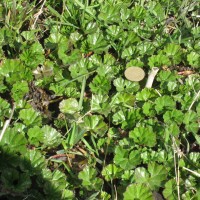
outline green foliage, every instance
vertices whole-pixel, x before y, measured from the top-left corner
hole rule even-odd
[[[90,84],[89,86],[90,86],[91,91],[95,94],[100,94],[105,95],[103,94],[108,94],[109,91],[111,87],[110,82],[109,80],[102,76],[99,76],[97,75]]]
[[[117,146],[115,149],[115,153],[114,160],[115,164],[120,166],[122,169],[127,170],[133,169],[133,168],[141,163],[140,151],[138,150],[133,150],[126,148],[120,147],[122,146]]]
[[[13,192],[21,193],[25,192],[29,187],[30,189],[31,184],[30,175],[27,173],[20,173],[15,169],[4,169],[2,172],[1,178],[3,185],[4,183],[4,188]],[[13,185],[14,182],[17,182],[17,184]]]
[[[199,6],[198,1],[161,1],[101,0],[85,1],[81,0],[67,1],[19,1],[7,0],[0,3],[0,199],[45,199],[54,200],[79,199],[98,200],[123,199],[142,199],[150,200],[156,198],[156,194],[161,195],[165,199],[173,200],[178,199],[198,199],[200,195],[199,180],[200,155],[199,150],[200,141],[199,130],[200,106],[199,100],[200,82],[199,76],[200,60],[200,49]],[[125,69],[133,66],[142,68],[146,74],[142,82],[133,82],[125,79],[124,73]],[[145,87],[150,71],[155,67],[159,68],[151,88]]]
[[[59,198],[62,199],[73,199],[73,193],[69,190],[66,189],[66,185],[65,174],[61,172],[58,170],[56,170],[52,175],[50,181],[45,183],[44,186],[44,191],[47,195],[48,193],[48,198],[52,200],[55,199]]]
[[[124,195],[124,200],[130,200],[134,199],[135,200],[140,199],[149,200],[153,200],[153,196],[151,190],[148,188],[144,186],[146,185],[140,184],[133,184],[129,185],[126,189],[126,190],[123,195]]]
[[[121,173],[122,169],[118,168],[117,166],[113,164],[108,164],[110,165],[105,166],[103,170],[102,169],[102,174],[105,178],[107,181],[113,180],[117,178],[120,178]]]
[[[98,134],[98,136],[104,136],[104,135],[106,132],[108,128],[106,123],[103,121],[103,117],[100,115],[101,116],[95,115],[91,116],[85,116],[83,120],[83,123],[80,125],[87,131],[92,132],[96,134]]]
[[[130,130],[129,137],[132,138],[133,138],[134,142],[141,145],[145,145],[151,147],[155,146],[156,144],[156,135],[153,131],[152,127],[150,126],[146,126],[148,127],[137,127],[133,129],[135,130],[131,131]]]
[[[120,92],[136,93],[140,88],[140,85],[136,82],[132,82],[128,80],[124,80],[123,78],[118,78],[114,80],[113,83],[116,88],[117,91]]]
[[[18,128],[8,128],[5,133],[5,135],[2,139],[0,143],[1,146],[6,146],[13,150],[17,151],[21,153],[24,153],[26,149],[26,147],[27,141],[25,136],[23,132],[20,132],[16,129]]]
[[[78,103],[76,99],[72,98],[68,98],[70,99],[64,100],[61,102],[60,103],[59,108],[61,112],[65,113],[72,114],[76,113],[79,109],[78,107]]]
[[[38,41],[37,43],[35,43],[31,45],[29,44],[22,49],[22,52],[20,56],[21,62],[22,60],[25,64],[26,65],[31,68],[36,68],[39,64],[43,64],[43,63],[45,59],[44,54],[44,50],[42,46]]]
[[[42,169],[45,167],[45,162],[46,162],[44,157],[39,151],[35,150],[28,150],[25,154],[21,156],[21,159],[24,161],[21,163],[21,167],[23,171],[27,171],[30,175],[40,174]]]
[[[42,122],[42,118],[41,115],[32,108],[27,108],[29,109],[22,109],[19,114],[19,119],[21,119],[24,123],[26,125],[32,127],[36,125],[40,126]]]
[[[42,142],[44,143],[44,146],[52,148],[53,147],[57,147],[61,142],[61,134],[55,129],[47,125],[45,126],[43,126],[41,130],[43,134],[43,141],[39,141]]]
[[[102,179],[101,179],[97,177],[96,178],[97,172],[95,169],[88,166],[84,168],[83,171],[81,171],[78,175],[79,179],[83,180],[82,181],[82,184],[87,190],[92,191],[90,190],[95,191],[99,191],[101,187],[102,183]]]
[[[157,112],[159,114],[167,110],[171,110],[175,108],[175,101],[173,101],[172,97],[168,96],[161,96],[163,97],[158,97],[155,102],[156,106],[155,104],[155,109]]]

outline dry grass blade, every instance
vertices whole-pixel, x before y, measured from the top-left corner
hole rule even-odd
[[[1,132],[0,137],[0,143],[2,139],[4,134],[10,123],[14,113],[15,107],[15,103],[14,105],[11,112],[9,119],[7,120],[6,121]]]
[[[34,15],[35,20],[32,26],[31,25],[31,29],[35,29],[35,26],[37,21],[39,17],[43,12],[43,9],[46,2],[46,0],[44,0],[39,11],[37,11],[39,12]]]

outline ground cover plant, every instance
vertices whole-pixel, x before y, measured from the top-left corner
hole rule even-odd
[[[72,1],[40,0],[25,1],[19,0],[6,0],[0,3],[0,165],[0,199],[28,199],[32,200],[37,199],[55,200],[59,199],[98,200],[128,200],[137,199],[146,200],[161,199],[174,200],[179,199],[192,200],[198,200],[200,196],[200,155],[199,151],[200,139],[199,131],[200,119],[200,78],[199,74],[200,64],[200,32],[199,21],[200,15],[199,0],[171,1],[167,0],[153,1],[135,0],[76,0]],[[125,70],[133,66],[139,67],[143,69],[146,75],[142,81],[136,82],[127,80],[124,74]],[[145,87],[150,70],[157,68],[158,72],[151,87]]]

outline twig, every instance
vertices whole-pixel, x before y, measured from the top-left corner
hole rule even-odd
[[[200,94],[200,90],[199,90],[191,104],[188,109],[188,110],[192,110],[191,109],[196,100],[199,98]]]
[[[42,14],[44,6],[46,2],[46,0],[44,0],[39,11],[39,12],[34,15],[35,19],[35,20],[32,26],[31,25],[31,29],[34,29],[37,21],[40,15]]]
[[[6,120],[0,135],[0,143],[6,130],[10,123],[14,113],[15,108],[15,104],[14,104],[9,118],[10,119]]]
[[[172,136],[173,145],[174,157],[174,161],[175,173],[176,177],[177,191],[178,200],[180,200],[180,174],[179,165],[179,161],[176,161],[176,153],[177,155],[178,160],[179,158],[179,153],[180,151],[176,144],[175,138],[173,137]]]
[[[155,67],[153,67],[148,76],[147,82],[145,87],[147,88],[151,88],[155,77],[157,73],[159,70],[159,68]]]
[[[195,176],[200,177],[200,174],[185,167],[182,168],[190,172],[195,175]]]

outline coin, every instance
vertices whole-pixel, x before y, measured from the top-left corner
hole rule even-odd
[[[144,78],[145,74],[144,70],[142,68],[138,67],[130,67],[126,69],[125,72],[125,76],[128,80],[133,81],[140,81]]]

